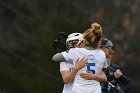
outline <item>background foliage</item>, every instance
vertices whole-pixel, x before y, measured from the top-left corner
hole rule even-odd
[[[56,37],[57,33],[64,31],[68,34],[74,32],[83,32],[89,27],[92,22],[98,22],[102,24],[103,28],[104,37],[111,39],[114,43],[115,47],[115,54],[113,62],[118,64],[124,67],[128,75],[132,79],[133,87],[129,93],[138,93],[140,86],[139,81],[140,83],[139,65],[140,67],[140,53],[139,49],[140,45],[140,22],[139,24],[140,16],[140,0],[106,0],[108,1],[100,0],[0,0],[0,93],[61,93],[63,87],[63,83],[59,71],[59,63],[53,63],[51,59],[54,53],[52,46],[53,41]]]

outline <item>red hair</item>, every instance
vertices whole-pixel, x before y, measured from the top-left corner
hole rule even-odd
[[[97,48],[98,46],[98,44],[102,37],[102,28],[100,24],[96,23],[92,23],[91,26],[91,28],[86,30],[83,34],[83,36],[86,42],[87,40],[88,44],[87,45],[94,47],[92,48]]]

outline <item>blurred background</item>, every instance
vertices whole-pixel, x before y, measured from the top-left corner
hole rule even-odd
[[[111,39],[114,44],[115,48],[115,54],[113,60],[114,63],[116,63],[125,68],[128,75],[132,80],[133,86],[129,93],[138,93],[140,88],[140,76],[139,72],[140,68],[140,32],[140,0],[78,0],[0,0],[0,93],[61,93],[63,87],[63,83],[60,75],[59,68],[59,63],[54,63],[51,59],[54,54],[53,47],[53,41],[56,37],[58,33],[63,31],[67,33],[78,32],[84,32],[88,28],[92,22],[99,22],[103,27],[104,37]]]

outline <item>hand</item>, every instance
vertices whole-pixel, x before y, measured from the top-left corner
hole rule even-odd
[[[120,69],[117,69],[114,73],[115,78],[118,78],[122,76],[122,71],[121,73]]]
[[[80,75],[83,79],[90,80],[94,80],[96,77],[97,76],[90,71],[87,71],[87,73],[81,73]]]
[[[74,69],[77,71],[86,66],[87,66],[87,62],[88,62],[86,58],[78,59],[80,58],[78,58],[75,63],[75,65]]]

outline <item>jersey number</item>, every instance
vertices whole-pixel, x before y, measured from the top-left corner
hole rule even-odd
[[[95,66],[95,63],[88,63],[87,68],[88,71],[90,71],[95,74],[95,70],[91,69],[91,67]]]

